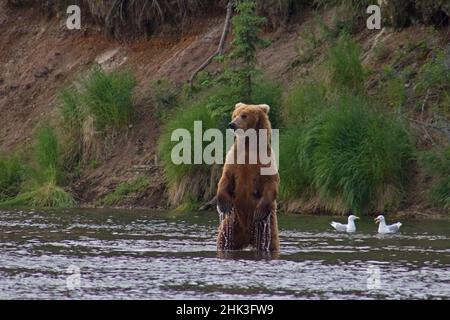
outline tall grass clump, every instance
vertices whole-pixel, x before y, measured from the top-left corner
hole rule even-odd
[[[83,83],[84,89],[81,95],[81,101],[87,108],[89,113],[94,116],[96,129],[103,133],[109,130],[119,130],[129,124],[132,118],[134,109],[132,96],[136,81],[133,74],[129,71],[107,73],[100,68],[93,68],[85,82]]]
[[[75,205],[75,201],[70,193],[66,192],[60,185],[64,177],[61,167],[60,154],[60,148],[57,135],[54,130],[48,126],[44,126],[37,131],[36,139],[34,147],[33,164],[28,171],[27,178],[23,183],[22,192],[18,194],[14,197],[0,203],[5,206],[21,206],[44,207],[71,207]]]
[[[83,129],[86,117],[86,111],[82,106],[79,93],[73,88],[63,88],[58,92],[58,96],[60,103],[59,107],[60,118],[59,127],[62,129],[59,138],[61,146],[61,155],[63,167],[63,170],[68,173],[67,176],[74,178],[79,175],[79,170],[75,169],[80,167],[80,162],[82,157],[83,145]]]
[[[61,103],[60,106],[60,110],[61,118],[63,126],[67,129],[72,130],[79,132],[81,129],[82,125],[85,115],[85,111],[82,106],[81,101],[81,97],[78,91],[73,88],[62,88],[58,93],[58,97]]]
[[[383,115],[369,108],[361,98],[344,95],[334,106],[313,118],[298,134],[297,144],[294,138],[296,128],[288,128],[284,134],[289,143],[296,145],[280,151],[280,163],[283,157],[290,158],[291,162],[285,160],[286,168],[280,167],[283,183],[286,184],[284,195],[288,197],[296,192],[298,197],[307,197],[314,198],[318,206],[330,210],[340,211],[353,210],[357,212],[367,212],[371,210],[379,210],[397,205],[401,199],[403,187],[407,179],[407,170],[412,156],[413,148],[409,135],[400,120]],[[301,186],[293,189],[288,186]]]
[[[134,113],[133,98],[133,92],[136,82],[132,71],[115,71],[107,73],[97,66],[90,70],[88,75],[79,79],[78,84],[61,89],[58,94],[60,121],[57,126],[58,134],[61,144],[61,161],[68,178],[73,180],[80,176],[82,167],[90,163],[97,163],[100,159],[107,146],[106,141],[115,137],[117,132],[126,129],[131,122]]]
[[[45,126],[38,131],[36,144],[34,150],[34,157],[37,168],[38,175],[46,179],[51,176],[53,178],[54,176],[55,180],[61,179],[60,164],[60,147],[57,136],[53,128]]]
[[[172,133],[178,129],[187,130],[192,138],[191,141],[191,151],[190,160],[193,164],[194,132],[194,121],[201,121],[202,125],[203,131],[212,128],[216,128],[218,124],[218,118],[213,115],[205,106],[208,102],[208,97],[203,97],[190,104],[180,106],[174,113],[170,120],[165,125],[159,141],[159,150],[164,166],[165,176],[169,185],[173,187],[186,175],[190,172],[192,173],[207,170],[207,166],[203,165],[185,164],[174,164],[171,157],[172,150],[180,141],[171,141]]]
[[[51,180],[41,185],[36,186],[28,191],[21,193],[14,198],[5,201],[0,204],[4,206],[27,206],[41,208],[68,208],[72,207],[76,205],[75,201],[71,194],[67,192],[62,188],[56,185],[55,181]]]
[[[61,123],[66,129],[70,129],[76,132],[81,131],[86,119],[90,116],[94,119],[95,129],[103,133],[108,133],[112,130],[117,131],[127,126],[131,121],[134,113],[133,98],[133,92],[136,82],[134,75],[131,71],[115,71],[107,73],[99,67],[94,67],[85,78],[80,79],[78,88],[71,87],[63,89],[59,92]]]
[[[429,199],[432,205],[442,206],[448,209],[450,208],[450,147],[443,150],[433,150],[420,153],[419,159],[421,166],[430,177],[432,177],[433,185],[428,193]]]
[[[25,178],[25,167],[18,155],[12,155],[8,157],[0,156],[0,202],[14,197],[18,195],[20,191]]]
[[[355,93],[362,92],[365,74],[365,70],[361,62],[361,48],[346,34],[342,34],[330,49],[327,56],[326,63],[329,68],[331,73],[330,77],[331,85],[338,88],[342,88],[342,87]]]

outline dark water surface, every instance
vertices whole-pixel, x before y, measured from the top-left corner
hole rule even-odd
[[[416,298],[450,299],[450,219],[404,220],[400,234],[379,236],[372,218],[364,217],[357,224],[358,231],[351,235],[337,233],[331,230],[328,223],[336,217],[285,215],[279,216],[281,247],[280,255],[272,259],[258,256],[252,251],[236,252],[225,258],[216,256],[215,237],[218,216],[213,213],[174,214],[139,211],[99,210],[73,210],[69,211],[0,211],[0,299],[53,299],[161,299],[261,299],[265,298],[286,299],[371,299],[378,298],[399,299]]]

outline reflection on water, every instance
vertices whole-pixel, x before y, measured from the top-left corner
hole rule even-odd
[[[265,298],[286,299],[303,299],[450,298],[450,220],[405,220],[400,234],[379,236],[371,218],[364,218],[357,224],[358,232],[350,235],[333,232],[329,226],[330,217],[279,215],[281,251],[278,257],[262,256],[253,251],[230,252],[223,256],[216,254],[215,237],[218,218],[214,213],[177,214],[134,211],[88,210],[42,212],[12,211],[0,212],[0,299],[33,298],[122,299],[126,298],[143,299],[261,299]]]

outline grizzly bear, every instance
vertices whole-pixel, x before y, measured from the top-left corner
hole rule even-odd
[[[271,133],[271,125],[268,115],[270,108],[267,104],[257,105],[249,105],[239,102],[235,107],[229,127],[234,130],[235,136],[234,144],[227,153],[226,159],[221,178],[218,184],[217,199],[217,208],[220,218],[220,225],[218,230],[217,243],[218,250],[240,250],[250,245],[259,251],[279,251],[279,246],[278,228],[276,211],[277,207],[276,201],[279,185],[279,176],[277,170],[273,172],[262,174],[263,170],[275,164],[275,157],[270,143]],[[257,142],[255,149],[248,138],[243,134],[251,131],[256,132]],[[262,148],[270,159],[270,163],[264,163],[258,151]],[[245,161],[238,162],[239,155],[244,156]],[[253,151],[256,161],[250,161]],[[257,134],[262,132],[264,139]]]

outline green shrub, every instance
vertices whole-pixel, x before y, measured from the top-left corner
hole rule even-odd
[[[442,150],[434,150],[423,152],[419,155],[419,161],[421,165],[425,170],[426,173],[433,178],[433,185],[428,193],[431,204],[445,207],[446,208],[450,208],[450,148]]]
[[[339,38],[335,45],[331,47],[328,53],[326,62],[331,71],[331,85],[337,87],[343,87],[353,92],[362,92],[365,74],[364,68],[361,63],[361,49],[348,35],[344,34],[339,37]]]
[[[294,195],[298,197],[316,196],[321,201],[320,206],[327,208],[335,208],[337,203],[341,203],[345,206],[341,210],[353,210],[357,212],[366,212],[372,209],[381,209],[396,205],[401,198],[402,190],[413,148],[408,134],[399,120],[387,117],[369,108],[361,98],[345,96],[338,100],[335,106],[316,116],[301,129],[294,126],[288,127],[283,134],[280,155],[280,170],[282,185],[282,194],[287,197]]]
[[[118,204],[124,200],[128,196],[134,193],[140,192],[146,189],[150,184],[148,178],[141,176],[132,181],[128,182],[123,182],[119,184],[115,190],[104,198],[103,203],[107,205],[114,205]]]
[[[20,192],[23,182],[25,178],[25,168],[20,158],[16,154],[8,157],[0,157],[0,202],[5,200],[16,196]]]
[[[95,128],[101,132],[106,132],[109,130],[119,130],[129,124],[134,112],[132,95],[136,82],[133,74],[129,71],[121,72],[116,71],[109,74],[99,68],[93,68],[89,76],[83,84],[83,90],[81,94],[81,100],[87,108],[89,113],[93,115],[95,119]]]

